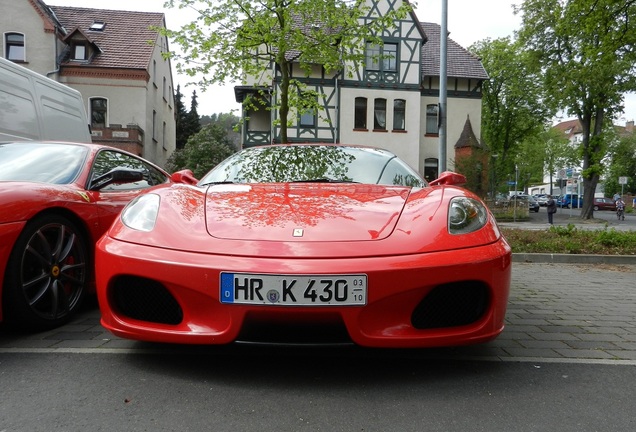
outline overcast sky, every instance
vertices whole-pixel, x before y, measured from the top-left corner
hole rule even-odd
[[[447,0],[448,14],[447,26],[451,38],[464,47],[468,47],[475,42],[483,39],[510,36],[520,27],[520,17],[513,14],[512,4],[519,4],[522,0]],[[101,0],[43,0],[50,5],[69,6],[160,12],[165,12],[167,26],[174,29],[195,19],[193,13],[175,8],[171,9],[163,9],[164,0],[109,0],[105,2]],[[204,92],[197,90],[198,112],[201,116],[230,111],[241,107],[235,101],[232,82],[225,85],[211,88]],[[417,0],[417,16],[421,21],[441,23],[442,13],[442,0]],[[175,85],[180,84],[184,103],[189,110],[191,93],[197,87],[187,86],[189,78],[175,75],[173,77]],[[620,125],[624,125],[625,121],[636,119],[636,95],[630,94],[626,99],[626,113],[616,122]]]

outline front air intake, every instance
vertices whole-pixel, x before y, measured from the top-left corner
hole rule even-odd
[[[183,312],[179,304],[169,291],[161,283],[149,279],[132,276],[119,276],[112,285],[111,295],[113,307],[118,313],[127,317],[138,320],[156,323],[174,325],[179,324],[183,318]]]
[[[414,310],[411,318],[413,327],[420,329],[450,328],[472,324],[482,318],[488,308],[490,301],[489,291],[486,285],[477,281],[462,281],[438,286],[429,292]]]

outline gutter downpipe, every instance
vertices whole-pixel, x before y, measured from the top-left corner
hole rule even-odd
[[[448,10],[448,0],[442,0],[442,14],[440,36],[440,72],[439,117],[438,121],[439,133],[439,169],[438,176],[443,172],[447,170],[447,85],[447,46],[448,32],[447,28]]]

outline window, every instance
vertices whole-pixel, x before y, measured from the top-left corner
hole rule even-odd
[[[73,55],[72,59],[75,60],[86,60],[87,58],[87,51],[86,45],[82,44],[77,44],[73,46]]]
[[[308,110],[303,112],[300,117],[300,125],[303,126],[315,126],[316,124],[316,117],[315,112],[312,108]]]
[[[386,99],[381,98],[377,98],[374,102],[374,130],[386,130]]]
[[[89,30],[92,31],[103,31],[105,27],[106,23],[102,21],[95,21],[90,25]]]
[[[90,112],[91,126],[97,128],[105,128],[107,125],[107,110],[108,106],[106,98],[90,98]]]
[[[24,35],[19,33],[5,33],[5,54],[7,59],[14,61],[26,61],[25,52],[25,44]]]
[[[166,134],[167,126],[166,122],[163,122],[162,127],[162,143],[163,149],[167,149],[166,144]]]
[[[435,135],[439,134],[438,117],[438,105],[434,104],[428,104],[426,110],[426,134],[435,134]]]
[[[438,158],[426,158],[425,161],[424,176],[426,180],[430,182],[438,177]]]
[[[102,150],[95,158],[90,181],[94,181],[114,168],[129,168],[143,171],[144,179],[134,183],[112,184],[101,189],[100,192],[110,192],[143,189],[168,182],[168,179],[163,173],[144,161],[138,158],[112,150]]]
[[[405,110],[406,102],[403,98],[394,100],[393,115],[393,130],[400,131],[405,131]]]
[[[366,69],[372,71],[397,72],[397,44],[393,43],[385,43],[381,46],[373,43],[367,43],[366,52]]]
[[[153,60],[152,79],[153,84],[156,89],[157,87],[156,79],[157,73],[157,67],[156,60]]]
[[[152,138],[156,143],[157,141],[157,136],[156,132],[157,124],[157,113],[154,109],[153,111],[152,116]]]
[[[316,126],[316,112],[314,108],[305,108],[300,114],[300,118],[299,122],[300,126],[308,127],[312,127]],[[303,97],[310,99],[313,97],[307,94]],[[316,103],[316,99],[314,97],[313,103]]]
[[[355,100],[354,123],[354,129],[360,129],[367,130],[367,98],[361,97],[356,97]]]

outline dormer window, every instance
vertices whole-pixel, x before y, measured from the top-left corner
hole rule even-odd
[[[79,44],[74,44],[72,47],[72,60],[83,61],[87,60],[88,58],[88,50],[86,44],[78,43]]]
[[[105,27],[106,23],[102,21],[94,21],[92,25],[89,28],[90,31],[103,31]]]

